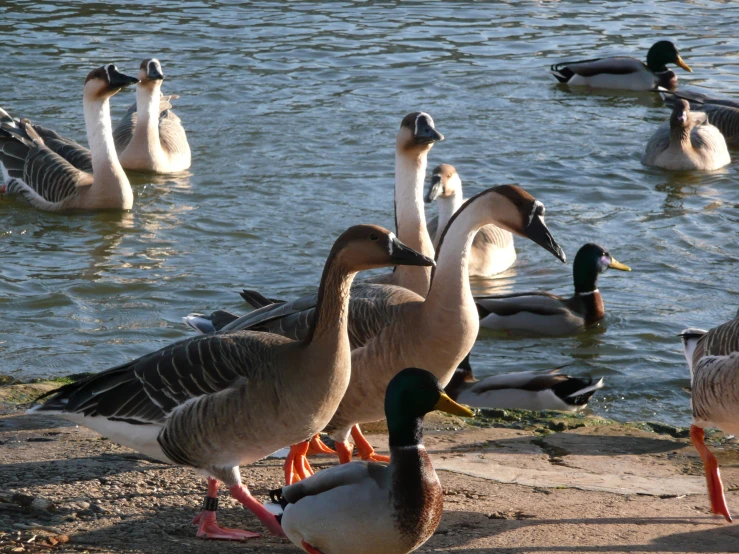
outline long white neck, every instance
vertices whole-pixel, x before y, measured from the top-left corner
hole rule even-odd
[[[439,241],[443,232],[452,216],[462,205],[464,201],[461,192],[456,192],[452,195],[447,197],[440,197],[437,199],[438,209],[438,223],[436,233],[433,242],[434,248],[438,248]]]
[[[157,81],[150,85],[137,85],[136,93],[137,113],[138,120],[132,138],[132,142],[141,143],[145,142],[147,148],[153,157],[155,153],[161,151],[161,146],[159,134],[159,124],[161,89],[161,81]]]
[[[117,156],[113,139],[109,102],[108,98],[102,99],[89,99],[85,98],[83,104],[86,129],[92,157],[93,173],[96,176],[105,172],[112,173],[121,168]]]
[[[396,150],[395,179],[395,203],[397,234],[399,239],[413,249],[428,257],[434,258],[434,248],[427,231],[423,197],[424,182],[427,163],[427,151],[420,154],[407,154]],[[429,267],[405,266],[398,266],[394,273],[395,284],[403,286],[424,297],[428,292],[431,272]]]

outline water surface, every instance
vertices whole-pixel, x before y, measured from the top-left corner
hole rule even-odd
[[[552,62],[624,52],[644,58],[651,43],[664,38],[674,40],[694,74],[678,70],[681,83],[732,96],[739,88],[736,33],[739,11],[733,2],[517,1],[494,3],[428,2],[298,2],[133,1],[122,5],[94,2],[45,3],[7,0],[0,5],[0,55],[5,62],[0,78],[0,106],[85,143],[80,92],[87,72],[109,61],[134,74],[143,58],[157,56],[165,71],[164,93],[181,95],[174,108],[187,128],[194,159],[190,174],[176,177],[133,176],[135,205],[131,213],[58,215],[37,212],[15,198],[0,200],[0,371],[22,378],[56,376],[110,367],[189,335],[179,318],[192,310],[245,309],[236,292],[245,285],[286,299],[310,291],[316,284],[333,239],[349,225],[365,221],[392,227],[394,137],[402,116],[411,111],[427,110],[448,139],[433,148],[428,164],[451,163],[459,169],[468,196],[490,186],[515,182],[546,204],[549,225],[571,260],[581,244],[595,240],[633,268],[633,273],[609,272],[599,281],[609,315],[601,326],[575,338],[514,338],[484,333],[473,350],[473,366],[480,375],[569,364],[566,371],[606,376],[607,388],[592,405],[595,412],[621,419],[653,419],[684,425],[689,422],[687,371],[676,334],[687,325],[709,328],[730,318],[739,306],[737,277],[739,205],[736,164],[714,173],[676,174],[642,167],[638,159],[649,135],[668,115],[660,100],[649,94],[574,91],[556,85],[546,69]],[[532,243],[518,240],[518,263],[499,279],[473,283],[476,290],[522,291],[542,289],[570,295],[572,270]],[[113,98],[114,120],[135,100],[126,90]]]

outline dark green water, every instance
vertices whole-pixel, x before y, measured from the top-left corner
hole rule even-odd
[[[678,72],[681,82],[730,96],[739,92],[739,61],[735,36],[739,11],[732,2],[512,2],[494,3],[259,2],[248,4],[207,1],[61,2],[0,1],[0,106],[86,143],[80,93],[87,72],[110,61],[132,74],[144,57],[159,57],[167,77],[162,91],[182,95],[174,107],[187,128],[194,157],[190,176],[175,178],[134,176],[135,206],[128,214],[51,215],[34,211],[15,198],[0,201],[0,372],[26,378],[101,370],[189,335],[179,318],[192,310],[245,309],[235,291],[247,285],[273,296],[292,297],[313,289],[333,239],[349,225],[365,221],[392,227],[394,137],[401,119],[409,111],[427,110],[448,139],[433,149],[428,164],[451,163],[458,168],[469,196],[489,186],[515,182],[546,204],[549,226],[572,260],[581,243],[597,241],[634,269],[632,273],[609,272],[599,281],[608,312],[604,325],[581,336],[556,339],[481,337],[472,356],[479,375],[572,363],[568,372],[606,375],[607,387],[592,405],[596,412],[621,419],[654,419],[684,425],[689,422],[688,375],[676,334],[687,325],[710,327],[729,319],[739,306],[738,264],[739,188],[736,164],[712,174],[673,174],[641,167],[638,158],[649,136],[668,113],[653,95],[579,92],[557,87],[546,69],[554,61],[626,52],[642,58],[655,39],[672,38],[695,73]],[[571,292],[571,270],[531,243],[518,240],[519,262],[499,280],[473,283],[478,290]],[[113,99],[114,120],[134,101],[134,93],[124,91]]]

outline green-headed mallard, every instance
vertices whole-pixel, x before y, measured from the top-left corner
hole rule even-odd
[[[655,43],[648,51],[646,64],[635,58],[623,56],[619,56],[558,63],[551,66],[551,71],[558,81],[573,86],[585,86],[596,88],[616,89],[640,91],[654,90],[659,86],[673,90],[677,85],[677,75],[667,68],[665,64],[675,64],[689,72],[693,72],[689,66],[682,60],[674,43],[664,40]]]
[[[475,298],[478,309],[481,326],[492,329],[528,331],[548,335],[561,335],[571,333],[586,325],[594,323],[603,318],[605,314],[603,302],[599,291],[596,287],[599,274],[610,268],[626,271],[630,271],[629,267],[616,261],[604,248],[592,243],[588,243],[581,247],[576,255],[573,265],[575,292],[574,296],[566,298],[545,292],[518,293],[480,297]]]
[[[281,524],[287,536],[294,544],[310,554],[405,554],[419,548],[433,533],[442,517],[443,505],[442,488],[423,443],[423,417],[434,409],[465,417],[473,417],[472,412],[449,398],[443,391],[439,382],[430,372],[415,368],[407,368],[398,373],[389,383],[385,395],[385,412],[389,431],[390,463],[356,462],[324,470],[298,483],[271,492],[271,497],[282,506]]]

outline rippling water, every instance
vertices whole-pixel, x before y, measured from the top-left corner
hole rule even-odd
[[[515,182],[547,205],[548,224],[572,260],[581,243],[596,241],[633,268],[633,273],[610,272],[599,281],[609,314],[603,325],[582,335],[559,339],[513,338],[483,334],[473,350],[473,365],[479,375],[568,364],[567,372],[606,375],[607,388],[592,405],[595,412],[622,419],[653,419],[685,425],[689,422],[688,375],[676,334],[687,325],[710,327],[728,320],[739,306],[738,263],[739,190],[736,164],[710,174],[672,174],[640,166],[639,155],[653,129],[669,115],[654,95],[583,92],[558,87],[546,70],[555,61],[625,52],[642,58],[656,39],[673,39],[695,73],[679,72],[680,81],[729,96],[739,91],[739,61],[735,39],[739,10],[733,2],[518,1],[501,3],[257,2],[249,4],[186,0],[114,4],[78,1],[55,3],[8,0],[0,4],[1,106],[85,143],[80,88],[88,71],[110,61],[132,74],[145,57],[158,56],[167,75],[163,91],[181,95],[174,108],[187,128],[194,157],[190,175],[178,178],[134,176],[135,205],[131,213],[58,215],[35,212],[18,199],[0,200],[0,371],[23,378],[102,370],[189,335],[179,317],[193,310],[245,309],[236,292],[244,284],[274,296],[293,297],[315,287],[332,240],[351,223],[370,222],[392,227],[394,137],[401,119],[409,111],[427,110],[448,139],[433,148],[428,164],[451,163],[458,168],[469,196],[488,186]],[[531,243],[519,240],[517,265],[498,279],[473,283],[476,290],[547,290],[571,294],[571,269]],[[126,90],[113,98],[114,120],[135,100]]]

